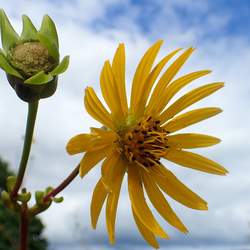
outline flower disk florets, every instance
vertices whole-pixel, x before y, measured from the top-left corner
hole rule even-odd
[[[46,73],[50,72],[56,66],[56,62],[54,58],[53,57],[49,55],[49,53],[48,49],[39,42],[27,42],[18,45],[9,51],[9,59],[13,67],[15,68],[25,76],[23,77],[29,77],[41,71],[43,71]]]
[[[149,117],[143,119],[134,127],[125,133],[121,133],[119,143],[119,147],[120,151],[130,163],[134,162],[143,167],[149,167],[153,166],[159,162],[160,158],[164,156],[169,147],[167,138],[168,132],[161,128],[159,120],[154,120],[151,116],[147,116]]]

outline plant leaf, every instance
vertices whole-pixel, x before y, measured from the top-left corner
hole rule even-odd
[[[59,53],[58,49],[55,44],[51,42],[51,40],[47,36],[39,32],[37,34],[38,40],[48,49],[49,55],[51,55],[58,63],[59,59]]]
[[[29,17],[25,15],[23,15],[22,18],[23,24],[23,28],[21,36],[21,39],[25,41],[26,40],[36,40],[37,38],[37,31],[35,27]]]
[[[9,74],[17,77],[23,79],[22,75],[10,65],[2,51],[0,51],[0,66],[5,72]]]
[[[58,66],[49,73],[53,76],[55,76],[63,73],[67,70],[69,63],[69,56],[65,56],[59,64],[60,65],[56,65]]]
[[[39,72],[26,80],[23,82],[27,84],[40,85],[44,84],[54,79],[53,78],[50,74],[43,73],[45,72],[43,71],[41,71]]]
[[[1,8],[0,13],[0,18],[1,34],[2,46],[6,53],[7,53],[7,51],[17,43],[20,39],[19,35],[16,32],[9,21],[8,18],[3,10]]]
[[[47,15],[46,14],[43,18],[43,19],[39,33],[42,34],[47,37],[50,41],[50,43],[55,44],[55,45],[58,51],[59,49],[58,36],[55,24],[51,18]]]

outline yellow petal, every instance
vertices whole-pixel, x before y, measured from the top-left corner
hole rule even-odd
[[[184,133],[182,134],[178,134],[170,136],[168,136],[168,144],[170,144],[172,149],[172,147],[177,148],[183,148],[187,149],[191,148],[208,147],[219,143],[220,141],[220,139],[212,136],[202,134],[190,133]]]
[[[125,117],[124,116],[122,105],[121,101],[119,97],[119,92],[117,88],[118,87],[110,64],[107,60],[104,64],[102,72],[101,71],[100,83],[102,94],[105,100],[111,111],[112,115],[116,122],[116,119],[120,120]]]
[[[168,238],[167,234],[164,231],[158,223],[151,212],[145,200],[145,199],[142,186],[141,177],[136,167],[132,165],[128,167],[128,184],[129,196],[133,207],[135,212],[139,219],[144,225],[149,230],[156,235],[163,238]]]
[[[206,70],[202,70],[204,71],[199,71],[190,73],[179,78],[166,87],[165,89],[160,96],[159,100],[158,98],[158,102],[155,106],[154,112],[156,113],[160,113],[166,106],[172,98],[178,91],[191,82],[211,72],[212,71]]]
[[[107,190],[111,192],[112,191],[111,188],[113,183],[113,179],[115,171],[116,171],[117,165],[119,165],[120,155],[116,150],[113,150],[107,157],[104,161],[102,165],[101,174],[102,172],[102,180]]]
[[[113,244],[115,243],[115,226],[116,214],[119,196],[123,178],[125,173],[126,166],[123,160],[119,159],[118,163],[115,168],[113,172],[113,176],[111,177],[112,181],[111,193],[108,194],[108,196],[106,208],[106,221],[109,238],[110,243]]]
[[[166,56],[155,66],[148,76],[144,83],[142,83],[142,87],[141,95],[137,97],[138,99],[137,105],[135,105],[135,110],[134,112],[138,115],[136,116],[140,117],[144,114],[145,108],[149,95],[154,83],[158,77],[161,71],[166,64],[175,54],[181,50],[179,49],[177,49]]]
[[[156,249],[160,248],[159,247],[159,245],[154,234],[143,225],[138,217],[134,211],[133,207],[132,209],[132,213],[133,212],[134,219],[138,228],[138,229],[143,237],[148,243],[150,245]]]
[[[94,88],[88,87],[85,90],[85,94],[84,101],[85,107],[88,113],[95,119],[100,122],[107,127],[111,129],[113,128],[113,123],[111,117],[111,116],[100,101],[96,95],[93,89]]]
[[[223,167],[217,163],[201,155],[186,151],[180,150],[171,150],[166,154],[165,158],[171,161],[186,167],[190,168],[209,173],[214,174],[220,175],[224,175],[229,172]]]
[[[142,173],[143,181],[146,191],[151,202],[164,219],[173,226],[180,230],[182,232],[188,232],[187,228],[184,225],[177,216],[168,203],[165,198],[161,191],[159,189],[155,182],[149,174],[144,170]]]
[[[96,136],[89,134],[80,134],[76,136],[75,136],[68,141],[66,148],[67,152],[72,155],[75,154],[84,152],[89,150],[90,148],[91,150],[93,140],[97,137]]]
[[[156,165],[150,168],[149,169],[150,173],[155,180],[156,182],[163,191],[171,197],[182,204],[190,208],[200,210],[207,210],[207,203],[200,197],[189,189],[189,188],[176,178],[177,177],[164,167],[160,165]]]
[[[80,163],[80,167],[79,172],[80,176],[83,177],[100,161],[108,155],[112,149],[112,147],[110,146],[106,146],[95,151],[87,152],[85,154],[83,158]]]
[[[107,191],[104,186],[102,180],[101,182],[101,178],[96,185],[95,189],[94,189],[92,197],[90,210],[91,216],[91,223],[93,228],[95,229],[97,224],[100,213],[104,203],[107,196]]]
[[[212,84],[207,84],[193,90],[189,92],[180,98],[176,101],[170,106],[161,114],[159,119],[160,119],[162,123],[164,123],[180,112],[184,109],[202,99],[210,95],[224,86],[224,83],[210,83]]]
[[[121,44],[119,44],[119,46],[117,50],[113,59],[112,66],[113,73],[115,78],[115,83],[117,84],[118,94],[119,92],[119,97],[121,101],[122,108],[125,115],[128,113],[128,109],[126,93],[125,78],[125,47],[123,43]]]
[[[159,98],[162,94],[167,86],[174,77],[185,62],[194,50],[193,48],[189,48],[180,56],[174,61],[162,76],[158,82],[153,92],[148,105],[147,108],[147,113],[155,113],[155,108],[157,107]]]
[[[138,97],[141,96],[142,87],[150,72],[155,59],[161,46],[163,42],[162,40],[158,40],[154,45],[149,48],[142,58],[137,68],[133,79],[131,97],[130,104],[131,112],[134,113],[135,111],[136,104],[139,99]]]
[[[219,108],[215,107],[209,107],[207,108],[202,108],[189,111],[177,116],[164,125],[163,128],[167,131],[171,133],[179,130],[201,121],[209,118],[223,111]]]

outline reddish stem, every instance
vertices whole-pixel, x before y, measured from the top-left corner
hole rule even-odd
[[[20,245],[20,250],[27,250],[28,244],[28,229],[29,221],[27,213],[28,209],[27,205],[25,202],[22,206],[22,209],[20,217],[20,242],[19,247]]]
[[[79,172],[79,170],[80,164],[77,165],[77,166],[64,181],[60,184],[54,189],[46,195],[43,199],[44,203],[48,202],[59,193],[63,190],[75,179]]]

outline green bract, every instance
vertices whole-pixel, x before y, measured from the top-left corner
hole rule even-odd
[[[2,46],[3,48],[0,52],[0,67],[6,72],[8,80],[11,85],[15,90],[18,96],[23,100],[29,102],[37,101],[41,98],[45,98],[50,96],[55,92],[57,85],[57,76],[67,70],[69,62],[69,56],[65,56],[60,63],[58,37],[55,24],[51,18],[47,15],[44,16],[40,29],[37,30],[28,16],[23,15],[22,19],[23,23],[23,27],[21,35],[18,35],[12,26],[3,10],[0,10],[0,22]]]

